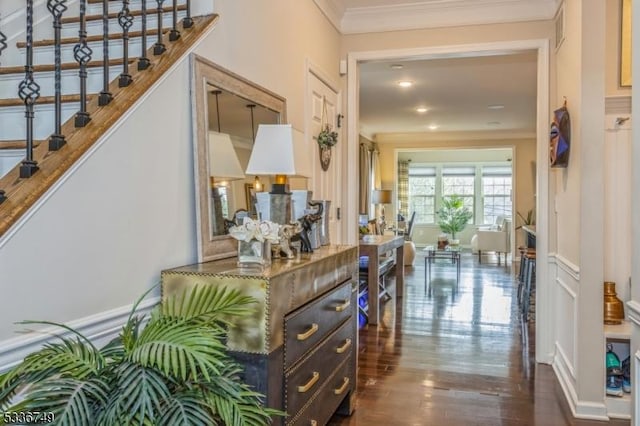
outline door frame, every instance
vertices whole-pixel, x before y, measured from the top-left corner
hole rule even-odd
[[[359,114],[359,63],[367,61],[384,60],[429,59],[500,55],[505,53],[535,50],[537,54],[536,162],[536,235],[536,244],[537,258],[541,260],[536,266],[538,282],[536,296],[536,362],[552,364],[554,352],[554,326],[555,314],[551,284],[549,280],[548,256],[549,252],[549,202],[548,125],[550,106],[550,56],[549,39],[523,40],[399,49],[353,52],[347,53],[347,135],[348,141],[347,164],[358,164]],[[357,225],[359,185],[357,167],[346,167],[347,186],[344,222],[347,227],[346,242],[354,245],[358,243]]]

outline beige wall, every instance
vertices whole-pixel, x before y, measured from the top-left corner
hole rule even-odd
[[[234,0],[216,2],[216,12],[220,14],[220,22],[214,33],[198,51],[213,61],[249,79],[286,98],[287,102],[287,120],[297,129],[304,130],[305,94],[306,87],[305,62],[309,60],[333,80],[340,81],[339,68],[340,35],[312,1],[277,0],[267,1]]]
[[[524,214],[529,210],[534,208],[536,145],[535,139],[514,139],[474,140],[470,138],[466,140],[442,140],[424,139],[424,135],[395,135],[387,134],[376,137],[380,152],[382,183],[384,189],[395,189],[395,154],[396,150],[441,148],[445,149],[466,148],[483,148],[512,147],[514,151],[514,175],[515,179],[514,204],[515,210]],[[416,226],[414,237],[415,244],[427,244],[432,243],[440,232],[438,227],[434,225]],[[474,227],[469,227],[460,234],[461,244],[468,244],[474,232]],[[523,243],[523,235],[519,230],[516,234],[515,247]]]

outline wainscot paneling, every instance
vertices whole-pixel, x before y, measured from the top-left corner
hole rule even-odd
[[[98,346],[105,344],[119,334],[122,326],[126,323],[134,305],[127,305],[70,322],[66,325],[76,330],[89,339]],[[4,372],[21,362],[26,355],[37,350],[44,344],[51,341],[56,341],[54,334],[63,337],[73,337],[72,333],[57,327],[47,327],[17,337],[0,342],[0,373]],[[153,297],[144,300],[137,307],[136,314],[141,315],[148,314],[159,301],[160,297]],[[33,327],[16,324],[16,333]]]

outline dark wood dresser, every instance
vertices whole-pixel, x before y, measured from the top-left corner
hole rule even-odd
[[[237,322],[229,332],[227,344],[232,356],[245,367],[245,381],[267,396],[266,405],[288,412],[287,418],[277,420],[277,424],[294,425],[325,425],[335,412],[349,416],[355,407],[357,360],[357,336],[358,252],[355,246],[330,245],[302,255],[298,259],[275,259],[271,266],[262,270],[238,267],[234,258],[191,265],[163,271],[161,275],[163,297],[197,284],[224,286],[240,289],[243,294],[253,297],[258,302],[254,314]]]

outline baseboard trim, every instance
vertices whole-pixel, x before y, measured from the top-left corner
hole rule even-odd
[[[552,364],[552,367],[560,384],[572,414],[576,418],[603,421],[608,421],[607,409],[604,402],[600,403],[579,400],[575,389],[570,378],[569,366],[565,364],[560,348],[556,341],[556,355]]]
[[[44,344],[55,339],[56,334],[62,337],[70,337],[74,334],[53,326],[32,331],[17,337],[0,342],[0,374],[20,363],[25,356],[37,350]],[[66,325],[76,330],[98,345],[105,343],[117,336],[126,322],[133,308],[133,304],[131,304],[66,323]],[[140,315],[148,314],[151,310],[160,300],[159,295],[144,300],[139,304],[136,313]]]

